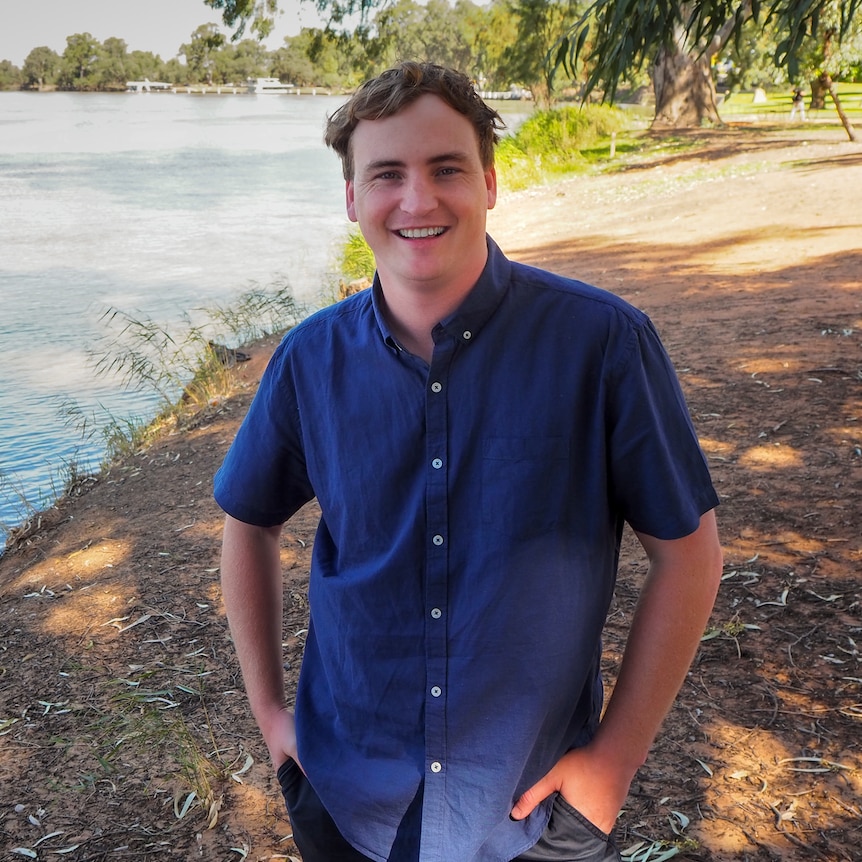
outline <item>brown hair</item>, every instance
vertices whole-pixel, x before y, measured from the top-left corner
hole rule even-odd
[[[434,64],[408,61],[399,64],[363,84],[348,101],[328,117],[324,140],[341,158],[345,180],[353,179],[354,168],[350,142],[353,133],[360,120],[376,120],[392,116],[422,96],[428,94],[437,96],[472,123],[477,134],[482,165],[485,171],[494,165],[494,147],[499,137],[497,131],[506,127],[499,115],[480,98],[468,77],[460,72]]]

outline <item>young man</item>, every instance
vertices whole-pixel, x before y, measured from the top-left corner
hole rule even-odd
[[[499,117],[478,98],[466,77],[435,65],[405,63],[363,86],[329,121],[326,139],[343,160],[348,217],[359,223],[378,263],[373,288],[318,313],[287,334],[216,480],[216,497],[226,512],[222,574],[225,604],[252,709],[277,770],[304,862],[351,860],[459,862],[619,859],[610,834],[629,787],[686,673],[713,604],[722,568],[713,510],[717,502],[675,375],[648,318],[618,298],[592,287],[508,261],[485,233],[486,215],[497,197],[493,153]],[[294,713],[284,705],[279,535],[283,522],[315,495],[322,510],[310,578],[311,618]],[[601,632],[613,591],[624,520],[637,532],[650,564],[614,692],[602,719]]]

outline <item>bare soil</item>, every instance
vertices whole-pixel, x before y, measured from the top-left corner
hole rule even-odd
[[[736,129],[698,134],[699,148],[672,146],[611,175],[572,178],[547,188],[505,195],[491,216],[490,230],[510,256],[608,287],[652,314],[678,370],[721,497],[720,522],[726,562],[723,585],[697,660],[618,821],[622,848],[676,842],[679,860],[859,860],[862,856],[862,613],[860,609],[862,558],[862,151],[837,131]],[[211,498],[211,479],[245,411],[274,342],[254,344],[252,361],[237,368],[237,391],[89,484],[86,495],[64,501],[17,534],[0,563],[0,850],[6,858],[93,860],[298,858],[262,741],[247,711],[217,585],[221,515]],[[289,524],[284,537],[286,664],[291,685],[300,664],[306,620],[307,572],[317,513],[311,504]],[[626,538],[617,595],[607,627],[607,673],[613,679],[645,564],[633,540]]]

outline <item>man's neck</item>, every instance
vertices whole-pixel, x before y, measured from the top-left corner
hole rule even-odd
[[[475,281],[449,288],[430,287],[426,285],[402,285],[387,279],[385,274],[379,273],[384,303],[384,314],[393,333],[403,347],[423,359],[430,365],[434,347],[432,331],[435,326],[456,311],[470,292]]]

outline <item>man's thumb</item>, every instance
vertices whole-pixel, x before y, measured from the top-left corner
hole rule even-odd
[[[554,789],[548,776],[546,776],[526,791],[516,802],[509,817],[515,821],[522,820],[529,816],[539,803],[552,793]]]

